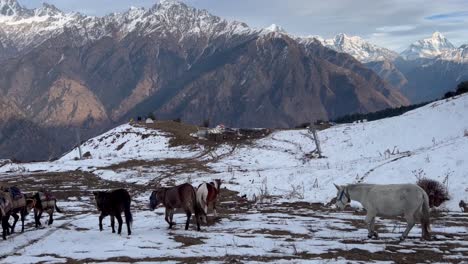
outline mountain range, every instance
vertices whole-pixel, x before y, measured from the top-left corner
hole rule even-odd
[[[441,53],[433,58],[410,59],[389,50],[375,46],[357,37],[348,37],[342,33],[330,41],[315,37],[302,38],[291,35],[276,25],[263,29],[254,29],[241,22],[229,21],[174,0],[164,0],[150,8],[131,8],[123,13],[114,13],[101,17],[89,16],[78,13],[65,13],[49,3],[35,9],[27,9],[14,0],[0,0],[0,158],[14,158],[24,160],[51,159],[76,144],[77,129],[85,138],[135,117],[152,113],[162,120],[180,118],[186,122],[199,124],[206,120],[213,124],[223,123],[230,126],[247,127],[292,127],[300,123],[333,118],[355,112],[368,112],[410,104],[413,99],[409,90],[425,73],[417,70],[432,68],[437,72],[439,63],[466,66],[459,60],[467,54],[463,48],[448,50],[439,45],[437,51]],[[451,69],[443,81],[459,73]],[[420,49],[427,49],[424,41]],[[410,52],[416,52],[417,44]],[[449,61],[446,57],[458,58]]]
[[[418,103],[433,100],[442,97],[445,93],[454,89],[458,83],[468,79],[468,45],[466,44],[456,47],[440,32],[434,32],[431,37],[414,42],[400,54],[385,48],[370,43],[357,36],[348,36],[344,34],[339,34],[331,39],[325,39],[315,36],[304,38],[308,41],[313,40],[319,41],[323,45],[336,51],[349,54],[377,73],[382,78],[394,86],[413,103]]]

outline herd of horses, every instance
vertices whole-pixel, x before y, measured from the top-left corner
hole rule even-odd
[[[422,240],[430,240],[430,212],[428,195],[422,188],[415,184],[392,184],[388,185],[366,184],[352,184],[343,186],[334,185],[337,190],[335,206],[342,210],[353,200],[361,203],[367,213],[365,220],[368,227],[368,238],[379,238],[375,228],[375,216],[399,216],[403,215],[407,222],[407,226],[400,239],[405,240],[413,227],[417,222],[422,223]],[[160,205],[165,206],[165,220],[168,224],[170,230],[174,225],[173,216],[176,209],[182,209],[187,216],[185,230],[188,230],[192,215],[194,214],[198,232],[202,223],[207,223],[208,207],[212,207],[216,217],[216,204],[221,188],[221,180],[214,180],[213,182],[200,184],[197,188],[187,183],[173,187],[161,187],[152,192],[149,199],[149,209],[154,210]],[[35,224],[37,229],[41,224],[40,220],[43,210],[49,214],[48,225],[52,224],[54,210],[60,211],[57,205],[55,197],[46,191],[40,191],[30,195],[22,194],[16,187],[0,190],[0,215],[3,231],[3,240],[8,234],[13,233],[20,214],[22,223],[22,233],[24,229],[24,222],[27,214],[34,209]],[[97,208],[100,213],[99,220],[99,230],[103,230],[102,220],[110,215],[112,231],[115,234],[115,218],[118,222],[118,234],[121,234],[123,222],[122,213],[125,217],[128,235],[131,235],[131,229],[133,218],[131,211],[131,197],[127,190],[123,189],[118,190],[93,192]],[[10,216],[14,217],[13,225],[8,224]]]
[[[57,206],[57,199],[49,192],[42,190],[32,194],[24,194],[16,187],[11,187],[7,188],[0,188],[0,219],[3,231],[1,236],[5,241],[7,236],[15,232],[15,227],[20,217],[21,218],[22,224],[22,228],[21,232],[24,232],[24,225],[25,219],[31,210],[34,210],[35,227],[38,228],[41,224],[40,220],[44,211],[49,214],[48,226],[54,222],[53,215],[54,211],[61,213],[61,211]],[[14,217],[14,221],[11,226],[9,222],[10,217]]]

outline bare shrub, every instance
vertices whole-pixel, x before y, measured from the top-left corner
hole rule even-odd
[[[426,177],[426,174],[423,169],[418,169],[420,170],[413,170],[412,172],[414,176],[415,176],[418,181]]]
[[[436,207],[440,206],[443,202],[447,201],[450,199],[448,191],[445,185],[435,180],[429,179],[424,177],[418,180],[416,184],[425,190],[429,198],[429,206],[432,207]]]
[[[464,137],[468,137],[468,129],[465,129],[464,132]]]
[[[295,185],[291,184],[291,188],[290,192],[285,196],[289,199],[296,199],[303,200],[304,198],[305,189],[304,184],[300,185]]]
[[[268,188],[267,177],[264,177],[261,185],[258,189],[259,191],[258,196],[256,195],[254,195],[254,201],[256,202],[263,203],[267,201],[269,198],[271,201],[271,197]],[[259,172],[257,172],[259,176],[260,177],[261,177]]]

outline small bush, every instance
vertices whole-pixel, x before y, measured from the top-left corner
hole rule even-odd
[[[464,137],[468,137],[468,129],[465,129],[464,132]]]
[[[422,178],[417,181],[417,185],[421,187],[421,188],[425,190],[429,198],[429,203],[430,207],[436,207],[440,206],[443,202],[450,200],[447,188],[441,183],[435,180],[430,179],[426,178]]]
[[[202,124],[201,127],[209,128],[210,127],[210,123],[209,119],[205,119]]]
[[[92,158],[92,156],[90,152],[89,151],[83,154],[83,158],[88,159]]]
[[[310,126],[312,124],[309,122],[305,122],[303,123],[302,123],[298,125],[295,126],[296,129],[304,129]]]
[[[179,117],[175,119],[173,119],[173,122],[180,123],[182,122],[182,119]]]

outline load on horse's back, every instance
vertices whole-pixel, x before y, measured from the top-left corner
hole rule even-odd
[[[52,224],[54,220],[53,218],[53,214],[55,210],[60,213],[62,213],[62,211],[58,208],[57,204],[57,200],[53,194],[48,191],[44,190],[40,190],[40,191],[35,193],[33,196],[34,202],[35,200],[34,209],[35,224],[36,228],[40,226],[41,226],[40,220],[42,216],[42,214],[45,210],[49,215],[49,218],[48,225]]]

